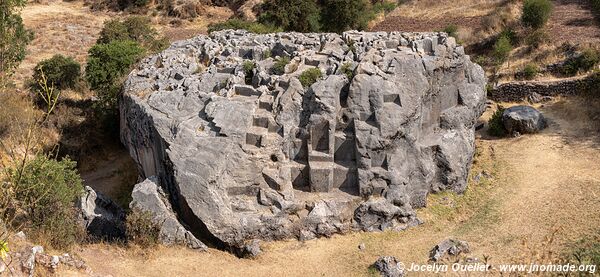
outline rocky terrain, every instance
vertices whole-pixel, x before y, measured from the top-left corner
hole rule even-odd
[[[483,70],[471,61],[454,39],[442,33],[373,33],[347,32],[342,35],[288,33],[256,35],[241,31],[225,31],[178,42],[160,54],[147,58],[128,76],[121,103],[121,138],[136,162],[143,178],[154,177],[167,194],[182,224],[204,243],[244,254],[255,241],[291,238],[307,239],[355,230],[401,230],[420,223],[413,208],[425,206],[427,193],[444,190],[464,191],[474,151],[474,124],[485,108],[485,78]],[[305,82],[304,71],[317,67],[323,75],[312,84]]]

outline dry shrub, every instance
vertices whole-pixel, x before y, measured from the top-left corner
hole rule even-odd
[[[145,248],[156,246],[158,243],[160,231],[160,227],[152,221],[152,216],[150,213],[142,211],[138,209],[134,208],[127,217],[126,222],[126,234],[128,242],[132,243],[138,246]]]

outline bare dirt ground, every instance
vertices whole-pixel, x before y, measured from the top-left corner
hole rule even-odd
[[[567,43],[575,44],[590,43],[597,43],[600,39],[600,26],[593,14],[590,1],[572,0],[553,0],[554,8],[548,23],[548,32],[551,36],[558,44]]]
[[[381,22],[371,29],[375,31],[399,31],[412,32],[435,31],[441,30],[450,25],[454,25],[464,29],[474,29],[480,27],[482,21],[485,16],[493,11],[498,5],[505,1],[495,0],[480,1],[472,0],[466,0],[454,1],[444,0],[440,1],[428,0],[412,1],[406,4],[403,4],[388,16]]]
[[[482,259],[486,255],[494,265],[526,260],[544,253],[559,253],[567,243],[598,231],[600,219],[600,169],[600,147],[598,129],[592,128],[592,119],[582,106],[585,101],[574,99],[563,99],[539,107],[549,119],[551,125],[540,134],[502,139],[491,139],[479,132],[477,141],[478,149],[471,176],[484,171],[493,177],[478,182],[472,181],[465,195],[446,193],[430,196],[428,207],[417,212],[426,223],[403,232],[355,233],[305,242],[291,241],[265,243],[263,254],[254,260],[239,259],[228,253],[212,249],[206,254],[179,248],[138,249],[134,250],[99,244],[80,249],[77,254],[84,258],[96,274],[118,276],[302,276],[363,276],[369,274],[368,267],[381,255],[392,255],[407,263],[427,263],[429,249],[442,240],[451,237],[467,240],[472,246],[472,256]],[[63,272],[65,276],[78,276],[78,272]],[[356,247],[363,242],[367,248],[361,251]],[[549,244],[549,238],[554,232],[555,240]],[[483,118],[491,114],[489,110]]]

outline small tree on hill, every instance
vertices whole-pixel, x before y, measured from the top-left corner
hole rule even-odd
[[[528,27],[532,27],[537,29],[543,27],[548,20],[550,16],[552,9],[552,3],[548,0],[525,0],[523,6],[523,11],[521,19],[523,24]]]
[[[317,32],[320,28],[319,17],[320,19],[320,10],[315,0],[268,0],[260,7],[263,11],[259,18],[259,22],[269,25],[280,26],[286,31],[309,32]]]
[[[322,28],[324,31],[340,33],[350,29],[354,29],[363,30],[367,28],[368,23],[372,16],[370,3],[365,0],[322,0]]]

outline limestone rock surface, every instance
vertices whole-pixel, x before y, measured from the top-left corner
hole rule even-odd
[[[152,176],[141,183],[135,185],[132,194],[132,201],[130,204],[130,209],[137,209],[150,214],[154,223],[160,227],[159,239],[163,244],[168,245],[178,244],[186,246],[193,249],[206,250],[207,247],[180,223],[176,215],[172,210],[169,201],[164,194],[161,189],[156,183],[156,178]]]
[[[379,33],[347,32],[341,35],[285,33],[258,35],[240,31],[226,30],[175,43],[160,54],[147,58],[128,76],[120,102],[121,118],[121,139],[138,165],[141,177],[155,176],[170,198],[175,213],[197,238],[211,245],[240,252],[256,241],[293,238],[307,239],[358,230],[375,231],[388,229],[401,230],[420,223],[413,209],[425,206],[427,193],[445,190],[464,191],[474,150],[474,124],[484,110],[486,81],[482,68],[472,62],[455,40],[443,33]],[[304,87],[299,80],[301,73],[317,67],[323,74],[314,84]]]
[[[80,216],[86,230],[91,234],[99,238],[114,239],[123,238],[125,235],[125,228],[124,224],[125,218],[125,211],[116,203],[106,196],[101,193],[96,191],[90,187],[86,185],[84,192],[79,201],[79,206]]]

